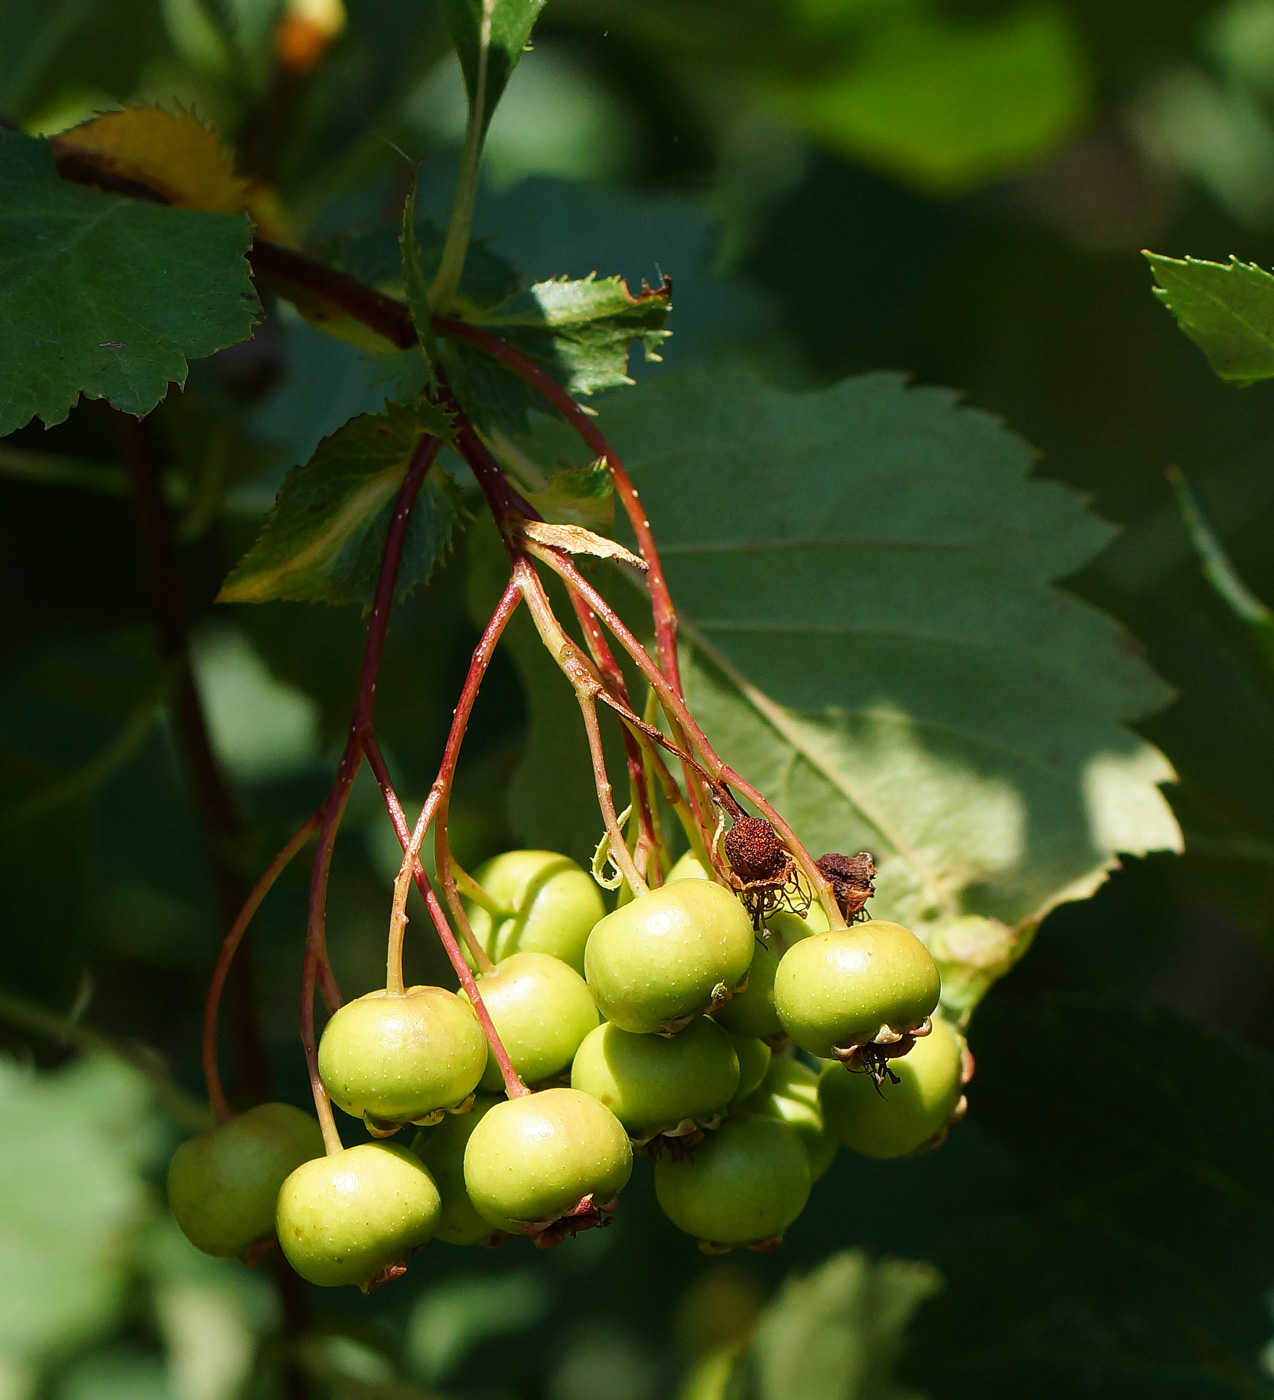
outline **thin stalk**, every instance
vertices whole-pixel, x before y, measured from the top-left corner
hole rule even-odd
[[[681,697],[674,692],[664,675],[614,610],[579,572],[564,553],[526,541],[527,553],[547,564],[574,590],[580,594],[637,665],[658,696],[663,711],[686,731],[714,783],[743,792],[782,837],[823,906],[832,929],[845,927],[845,921],[828,883],[812,857],[790,826],[760,792],[720,759]]]
[[[224,1122],[232,1115],[222,1086],[217,1057],[217,1025],[221,995],[232,962],[252,918],[284,869],[320,827],[322,822],[322,808],[309,818],[274,858],[254,887],[226,934],[209,986],[205,1003],[202,1042],[202,1061],[211,1109],[218,1123]]]
[[[482,149],[486,128],[486,84],[494,0],[483,0],[479,40],[477,75],[469,109],[456,189],[443,250],[438,269],[427,294],[431,311],[445,310],[450,306],[457,293],[468,249],[479,182]]]
[[[677,617],[648,517],[621,459],[592,419],[560,384],[538,365],[499,337],[462,321],[438,318],[434,326],[440,335],[464,340],[500,361],[553,405],[596,455],[606,460],[646,565],[654,617],[659,664],[670,685],[680,695],[682,690],[677,652]]]

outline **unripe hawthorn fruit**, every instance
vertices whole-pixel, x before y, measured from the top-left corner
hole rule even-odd
[[[487,1042],[469,1003],[457,994],[436,986],[415,986],[399,997],[380,989],[345,1004],[331,1018],[324,1029],[317,1054],[321,1079],[333,1101],[347,1113],[364,1118],[373,1132],[385,1132],[464,1103],[480,1081],[487,1062]]]
[[[774,1005],[774,979],[779,962],[790,945],[810,935],[827,929],[827,919],[820,905],[814,904],[804,917],[787,911],[768,914],[764,920],[770,936],[757,938],[752,961],[748,971],[747,986],[714,1015],[721,1025],[732,1032],[762,1038],[768,1038],[784,1034],[783,1027]]]
[[[819,1079],[819,1095],[826,1124],[843,1145],[862,1155],[882,1159],[900,1157],[920,1150],[950,1123],[960,1100],[964,1049],[960,1034],[942,1017],[935,1017],[931,1034],[917,1041],[906,1056],[889,1061],[889,1068],[897,1083],[885,1078],[878,1091],[870,1074],[850,1072],[843,1064],[828,1064]]]
[[[575,1089],[553,1088],[495,1104],[474,1128],[464,1154],[464,1180],[471,1201],[482,1216],[499,1229],[512,1233],[530,1233],[575,1211],[587,1197],[599,1208],[610,1202],[628,1181],[632,1166],[632,1146],[619,1120],[593,1097]]]
[[[770,1065],[772,1052],[770,1046],[753,1036],[741,1035],[730,1032],[729,1036],[739,1061],[740,1075],[734,1101],[738,1102],[750,1096],[761,1084]]]
[[[408,1255],[430,1240],[442,1208],[438,1188],[419,1158],[398,1144],[377,1142],[358,1145],[304,1164],[287,1178],[279,1192],[276,1223],[280,1244],[294,1270],[309,1282],[323,1286],[353,1284],[366,1289],[405,1270]]]
[[[809,1157],[794,1128],[767,1115],[731,1118],[687,1155],[674,1160],[669,1154],[658,1158],[654,1169],[658,1203],[673,1223],[708,1247],[724,1248],[774,1242],[801,1213],[810,1192]]]
[[[642,1143],[664,1131],[678,1128],[687,1121],[701,1122],[721,1113],[737,1091],[740,1065],[730,1037],[709,1019],[700,1017],[674,1037],[634,1034],[608,1022],[599,1026],[586,1037],[576,1054],[571,1075],[572,1087],[589,1094],[614,1113],[632,1138]]]
[[[601,1019],[584,978],[559,959],[543,953],[519,952],[498,963],[494,971],[477,978],[480,993],[497,1032],[519,1076],[528,1084],[535,1084],[568,1069],[581,1042]],[[500,1067],[490,1051],[481,1086],[497,1094],[504,1088]]]
[[[789,1054],[774,1056],[760,1087],[746,1102],[745,1107],[750,1111],[779,1119],[796,1130],[809,1155],[811,1182],[815,1182],[825,1173],[835,1156],[839,1143],[826,1127],[819,1097],[819,1075]]]
[[[838,1049],[874,1043],[884,1046],[921,1027],[938,1005],[940,976],[932,956],[916,936],[898,923],[870,921],[845,929],[814,935],[795,943],[782,958],[774,982],[775,1006],[785,1030],[799,1047],[820,1058],[834,1058]]]
[[[496,963],[517,952],[538,952],[557,957],[582,975],[584,949],[589,933],[606,911],[594,878],[568,857],[553,852],[537,850],[513,850],[497,856],[475,870],[475,878],[492,899],[512,912],[506,918],[494,917],[478,904],[468,904],[467,908],[473,932]]]
[[[203,1252],[220,1257],[233,1257],[274,1232],[275,1202],[282,1182],[301,1164],[325,1153],[320,1126],[312,1116],[284,1102],[258,1105],[183,1143],[175,1153],[168,1172],[167,1191],[170,1210],[186,1237]]]
[[[592,930],[585,953],[585,974],[599,1008],[607,1019],[634,1034],[678,1029],[688,1018],[726,1000],[746,975],[755,943],[750,919],[734,895],[718,884],[688,878],[653,890],[605,916]]]
[[[710,876],[702,863],[692,850],[688,850],[676,861],[666,876],[665,884],[670,884],[677,881],[688,879],[708,880]]]
[[[457,1246],[488,1244],[501,1233],[474,1208],[464,1184],[464,1155],[470,1136],[485,1114],[503,1099],[479,1093],[470,1112],[445,1116],[441,1122],[418,1132],[412,1144],[412,1150],[426,1166],[438,1189],[441,1201],[440,1215],[434,1231],[434,1237]]]

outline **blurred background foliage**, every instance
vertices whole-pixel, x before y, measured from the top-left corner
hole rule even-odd
[[[551,0],[492,127],[477,229],[529,276],[673,273],[677,308],[665,360],[635,374],[728,364],[798,388],[881,367],[957,388],[1039,448],[1039,475],[1078,487],[1121,533],[1068,587],[1125,623],[1176,698],[1142,727],[1180,774],[1167,793],[1186,835],[1186,853],[1130,860],[1093,899],[1059,908],[974,1022],[972,1112],[941,1153],[898,1165],[838,1158],[780,1253],[704,1260],[663,1220],[639,1177],[614,1226],[548,1255],[430,1248],[402,1282],[369,1299],[275,1290],[268,1275],[196,1257],[165,1218],[156,1192],[168,1151],[198,1120],[197,1021],[219,931],[202,835],[164,708],[172,677],[153,660],[132,517],[105,418],[83,406],[59,429],[29,428],[0,443],[0,910],[5,936],[0,1067],[0,1400],[221,1400],[297,1389],[338,1396],[612,1399],[899,1400],[905,1396],[1274,1396],[1271,1338],[1274,880],[1274,682],[1257,646],[1206,584],[1163,473],[1179,466],[1248,587],[1274,600],[1274,390],[1225,390],[1154,299],[1139,250],[1274,263],[1274,0]],[[244,0],[0,0],[0,116],[42,134],[129,100],[187,104],[237,144],[244,169],[274,186],[290,233],[320,249],[395,215],[419,159],[424,208],[446,210],[464,116],[461,76],[427,0],[349,0],[325,61],[303,76],[278,68],[274,42],[298,16],[337,28],[338,4]],[[245,819],[238,860],[254,873],[324,792],[352,694],[362,627],[356,609],[210,606],[288,468],[352,413],[379,406],[385,392],[369,359],[278,308],[254,339],[200,364],[154,415],[181,533],[199,684]],[[474,634],[459,569],[447,569],[398,610],[380,687],[379,728],[406,799],[426,790]],[[399,855],[374,793],[357,788],[336,855],[329,918],[336,968],[350,984],[375,985],[387,882]],[[502,798],[526,732],[527,700],[504,660],[480,706],[453,813],[456,851],[470,863],[512,841]],[[266,904],[254,932],[256,986],[276,1093],[305,1101],[294,1005],[306,876],[296,865]],[[416,977],[441,975],[418,947]]]

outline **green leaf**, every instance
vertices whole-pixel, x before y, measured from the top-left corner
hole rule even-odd
[[[156,1148],[153,1109],[143,1078],[117,1061],[96,1057],[83,1059],[56,1074],[36,1076],[12,1064],[0,1061],[0,1230],[5,1266],[0,1273],[0,1373],[21,1371],[86,1338],[108,1323],[123,1303],[132,1236],[150,1210],[141,1170]],[[14,1394],[26,1393],[26,1386],[15,1386]]]
[[[927,1264],[890,1260],[874,1261],[859,1250],[846,1250],[832,1256],[815,1273],[788,1278],[775,1301],[764,1311],[751,1340],[737,1358],[721,1394],[729,1400],[915,1400],[915,1393],[896,1384],[893,1372],[904,1328],[916,1307],[939,1286],[936,1271]]]
[[[1181,260],[1146,252],[1158,284],[1154,292],[1172,312],[1185,334],[1203,351],[1215,372],[1226,382],[1241,387],[1274,377],[1274,276],[1255,265],[1242,263],[1232,256],[1228,265],[1190,258]]]
[[[686,696],[722,757],[768,794],[815,852],[872,850],[881,872],[873,912],[915,927],[945,963],[950,1010],[962,1015],[1021,950],[1035,922],[1057,903],[1092,892],[1121,853],[1178,847],[1178,828],[1156,784],[1172,776],[1164,758],[1125,726],[1168,698],[1115,622],[1051,584],[1084,564],[1112,535],[1069,489],[1032,479],[1029,447],[986,415],[958,406],[953,394],[878,374],[850,380],[817,394],[790,395],[742,375],[669,378],[644,385],[608,404],[601,422],[639,487],[686,630]]]
[[[947,1287],[915,1320],[909,1370],[937,1400],[974,1400],[1013,1392],[1042,1400],[1190,1400],[1274,1396],[1265,1353],[1271,1330],[1268,1305],[1274,1238],[1274,1197],[1268,1165],[1274,1152],[1274,1064],[1267,1056],[1173,1012],[1145,1009],[1107,997],[1053,995],[1041,1000],[991,999],[976,1021],[972,1045],[979,1069],[969,1087],[970,1118],[1023,1168],[1033,1208],[976,1225],[942,1263]]]
[[[467,319],[503,338],[535,362],[572,394],[584,394],[634,383],[627,373],[629,348],[637,341],[646,360],[659,361],[658,347],[671,333],[664,328],[670,307],[671,283],[666,281],[657,289],[646,287],[634,298],[622,277],[577,280],[557,279],[537,284],[488,309],[474,311]],[[481,426],[518,432],[526,429],[528,412],[545,409],[542,397],[492,357],[461,342],[449,342],[443,356],[454,389],[468,416]]]
[[[471,107],[476,107],[480,91],[483,117],[480,129],[485,132],[501,95],[529,40],[531,32],[546,0],[439,0],[439,8],[460,62]]]
[[[417,236],[416,205],[417,185],[415,181],[404,203],[399,241],[400,247],[402,277],[408,306],[419,340],[419,355],[424,358],[425,366],[421,387],[433,393],[437,382],[431,358],[433,345],[432,314],[428,299],[428,283],[423,272],[420,247]]]
[[[780,109],[821,140],[938,193],[962,190],[1030,164],[1074,131],[1083,120],[1087,106],[1085,63],[1067,13],[1055,4],[1029,4],[1001,17],[981,22],[955,21],[906,5],[901,16],[885,12],[850,49],[844,69],[780,80],[773,89]]]
[[[582,466],[560,465],[555,468],[552,476],[540,489],[523,491],[527,500],[548,521],[578,525],[595,530],[610,530],[614,523],[614,497],[613,480],[604,458]]]
[[[47,143],[15,133],[0,133],[0,436],[39,416],[47,425],[63,422],[79,395],[108,399],[117,409],[144,414],[162,399],[170,382],[184,383],[188,362],[248,337],[259,310],[245,258],[251,237],[247,217],[168,208],[71,184],[58,178]]]
[[[370,604],[392,506],[412,453],[426,432],[449,440],[452,428],[446,412],[420,399],[409,405],[389,405],[385,414],[361,414],[322,442],[309,463],[290,472],[255,544],[228,577],[218,597],[221,602],[261,602],[280,599]],[[437,466],[428,473],[411,517],[396,593],[400,599],[426,579],[447,550],[462,514],[459,488]]]

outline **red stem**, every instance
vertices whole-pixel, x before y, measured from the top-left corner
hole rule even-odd
[[[434,328],[440,335],[467,342],[499,361],[553,405],[598,457],[605,458],[647,566],[647,576],[652,602],[660,667],[678,696],[682,691],[677,653],[677,616],[648,519],[637,492],[619,456],[592,419],[557,381],[535,362],[498,337],[471,324],[449,318],[435,318]]]

